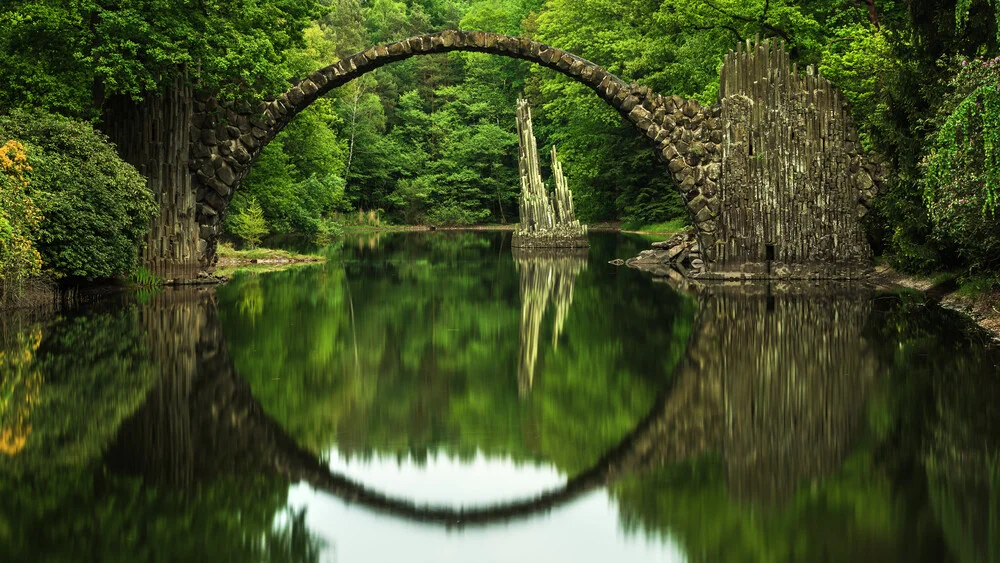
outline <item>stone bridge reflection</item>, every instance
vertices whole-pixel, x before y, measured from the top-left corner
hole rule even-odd
[[[852,286],[702,286],[693,291],[701,306],[685,359],[665,385],[648,414],[620,442],[583,471],[569,477],[563,486],[527,498],[491,505],[456,507],[426,505],[381,493],[334,471],[317,455],[298,444],[263,408],[235,369],[226,346],[212,291],[165,292],[142,313],[142,322],[160,370],[159,380],[141,409],[123,424],[105,459],[114,470],[145,476],[148,481],[184,486],[230,474],[272,473],[392,516],[442,525],[487,525],[542,513],[622,478],[709,453],[718,453],[724,461],[731,495],[773,503],[788,497],[803,480],[820,478],[837,468],[850,450],[860,425],[866,395],[880,367],[865,334],[874,297]],[[558,294],[558,283],[542,284]],[[544,298],[528,308],[546,307]],[[572,267],[565,273],[571,278],[579,268]]]

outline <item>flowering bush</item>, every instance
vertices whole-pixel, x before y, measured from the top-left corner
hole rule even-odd
[[[922,161],[924,198],[936,234],[943,242],[953,244],[973,268],[1000,267],[1000,57],[993,59],[960,60],[948,95],[937,120],[937,128],[928,138],[928,152]]]
[[[138,249],[145,239],[151,217],[157,212],[158,206],[143,177],[119,157],[113,145],[89,124],[46,113],[15,111],[0,117],[0,140],[14,138],[22,140],[30,155],[32,168],[29,194],[45,217],[42,221],[34,220],[31,236],[42,258],[44,271],[55,279],[71,278],[94,280],[126,275],[134,270],[138,261]]]
[[[29,182],[27,174],[31,171],[25,148],[19,141],[11,140],[0,146],[0,304],[18,291],[25,279],[40,272],[41,258],[32,241],[31,234],[41,220],[41,215],[33,200],[27,193]]]

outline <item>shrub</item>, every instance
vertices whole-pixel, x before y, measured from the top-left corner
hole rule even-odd
[[[0,140],[15,138],[23,141],[33,168],[29,192],[45,218],[37,227],[34,237],[44,268],[57,278],[105,279],[124,275],[136,268],[139,248],[144,241],[151,219],[158,209],[142,175],[118,156],[113,145],[88,124],[41,112],[16,112],[0,118]]]
[[[1000,140],[1000,57],[988,60],[961,61],[938,119],[939,128],[928,137],[928,152],[922,164],[924,171],[923,185],[924,197],[936,236],[953,244],[974,269],[1000,266]]]
[[[429,214],[427,218],[432,224],[450,226],[467,226],[474,225],[483,221],[489,217],[489,210],[481,210],[477,211],[455,204],[449,205],[445,203],[433,209]]]
[[[29,185],[27,174],[31,171],[24,146],[17,141],[11,140],[0,146],[0,303],[4,302],[18,292],[26,279],[39,273],[41,265],[41,258],[31,239],[32,232],[38,225],[42,218],[36,205],[27,192]]]
[[[344,232],[343,225],[339,222],[332,218],[327,218],[320,221],[317,233],[315,237],[315,242],[322,246],[327,246],[332,245],[338,239],[343,236]]]

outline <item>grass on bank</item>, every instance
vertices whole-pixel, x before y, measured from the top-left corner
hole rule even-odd
[[[961,279],[959,281],[959,286],[955,293],[961,297],[972,298],[977,298],[995,292],[1000,291],[1000,276],[994,275],[982,275]]]
[[[317,254],[303,254],[281,249],[258,248],[241,250],[237,250],[229,243],[220,243],[217,250],[219,260],[215,275],[219,277],[229,277],[238,272],[262,273],[279,271],[293,267],[318,263],[327,260],[324,256]]]
[[[239,263],[268,262],[315,262],[324,260],[323,256],[316,254],[302,254],[291,251],[280,249],[259,248],[238,250],[228,243],[222,243],[218,245],[217,253],[220,262]]]
[[[683,231],[688,228],[688,221],[684,218],[675,218],[664,222],[644,225],[640,224],[628,223],[622,225],[622,230],[640,233],[659,234],[671,234]]]

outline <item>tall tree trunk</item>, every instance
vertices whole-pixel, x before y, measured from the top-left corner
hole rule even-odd
[[[355,143],[356,127],[358,110],[360,99],[364,93],[364,88],[358,84],[353,100],[349,144],[349,152],[345,170],[345,187],[350,176],[351,167],[353,156]]]
[[[194,104],[193,90],[182,74],[159,94],[151,94],[139,103],[126,96],[118,96],[108,99],[104,106],[104,131],[117,146],[119,154],[146,178],[159,206],[159,213],[153,220],[141,257],[144,266],[153,273],[168,280],[182,280],[196,277],[199,270],[199,257],[204,251],[204,241],[199,242],[199,230],[196,221],[196,200],[189,163],[189,155],[192,115]]]

